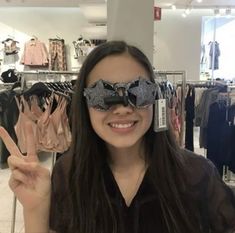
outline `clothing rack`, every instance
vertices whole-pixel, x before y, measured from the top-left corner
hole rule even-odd
[[[194,80],[187,80],[186,82],[186,86],[191,85],[193,85],[195,87],[212,87],[213,85],[213,88],[216,84],[216,83],[212,81],[208,81]],[[181,86],[183,84],[179,81],[178,80],[177,85]]]
[[[230,97],[231,99],[231,93],[235,90],[235,86],[234,85],[230,85],[225,83],[221,83],[221,82],[216,80],[212,80],[210,81],[204,81],[204,83],[201,81],[190,81],[185,83],[191,85],[192,85],[195,87],[208,87],[206,88],[213,87],[220,87],[224,88],[220,90],[222,90],[222,94],[225,96],[227,112],[226,110],[226,120],[228,120],[228,110],[231,104]],[[235,181],[234,179],[231,179],[233,173],[229,170],[229,167],[224,165],[223,168],[223,174],[222,179],[226,182]],[[205,151],[204,149],[204,155],[205,153],[206,149]]]
[[[158,79],[158,75],[161,79],[161,76],[165,77],[166,81],[167,80],[169,75],[174,76],[174,80],[169,80],[173,82],[173,84],[177,83],[175,80],[175,76],[180,76],[180,82],[182,87],[181,90],[181,113],[180,121],[181,119],[180,125],[181,123],[181,129],[179,137],[180,137],[179,140],[180,146],[183,146],[184,130],[185,126],[184,128],[185,113],[184,115],[185,104],[185,100],[186,86],[186,71],[154,71],[154,72],[156,76],[157,81]]]
[[[78,77],[79,73],[78,71],[58,71],[42,70],[35,70],[37,71],[33,70],[34,71],[30,70],[32,71],[16,71],[15,73],[18,75],[22,75],[21,80],[21,87],[24,88],[25,83],[25,79],[24,75],[37,75],[38,78],[38,75],[54,75],[52,74],[59,75],[77,75]]]
[[[43,70],[39,70],[37,71],[16,71],[17,76],[18,75],[22,75],[21,78],[21,90],[24,90],[26,81],[24,75],[48,75],[52,74],[59,75],[78,75],[79,73],[80,72],[72,71],[53,71]],[[17,200],[15,194],[13,197],[13,201],[12,210],[11,233],[15,233],[15,229],[16,213]],[[52,160],[51,169],[53,168],[56,161],[56,152],[52,152]]]
[[[205,81],[199,80],[187,80],[186,83],[185,94],[184,99],[186,99],[186,94],[188,90],[188,89],[193,88],[208,88],[221,87],[221,89],[226,89],[226,84],[215,80],[203,80]],[[176,84],[179,86],[183,85],[179,82]],[[204,149],[204,156],[206,156],[206,149]]]

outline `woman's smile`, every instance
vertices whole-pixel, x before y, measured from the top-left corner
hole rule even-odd
[[[119,133],[128,133],[134,130],[135,126],[136,128],[137,121],[127,121],[125,122],[114,122],[107,124],[111,127],[112,131]]]

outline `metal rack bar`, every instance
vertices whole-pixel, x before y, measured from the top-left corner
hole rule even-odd
[[[38,70],[36,71],[16,71],[16,74],[33,74],[31,75],[37,74],[35,75],[42,74],[58,74],[77,75],[80,73],[76,71],[54,71],[42,70]]]
[[[167,75],[182,75],[186,72],[184,71],[155,71],[155,73],[159,74],[162,75],[160,74]]]
[[[51,171],[52,171],[54,166],[56,162],[56,152],[52,152],[52,160]]]
[[[180,138],[180,146],[183,146],[184,142],[184,130],[185,126],[184,125],[185,115],[184,111],[185,107],[185,102],[186,84],[186,71],[155,71],[154,73],[157,75],[180,75],[182,78],[182,80],[180,80],[182,86],[181,91],[181,114],[180,121],[181,125]]]
[[[186,73],[187,72],[183,71],[182,76],[182,81],[181,98],[181,124],[180,141],[180,145],[183,146],[184,144],[185,127],[185,123],[184,125],[185,119],[185,103],[186,87]]]
[[[14,233],[15,231],[15,226],[16,214],[16,210],[17,200],[15,194],[13,197],[12,213],[12,220],[11,229],[11,233]]]

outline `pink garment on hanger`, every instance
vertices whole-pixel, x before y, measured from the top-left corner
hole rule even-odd
[[[27,134],[26,130],[26,126],[27,124],[31,124],[33,131],[35,139],[35,141],[37,141],[37,137],[36,133],[37,129],[37,116],[31,112],[28,104],[23,95],[21,96],[19,101],[17,97],[16,98],[16,102],[18,106],[19,110],[19,116],[17,122],[14,127],[16,135],[18,140],[18,144],[19,148],[22,153],[27,153],[27,149],[26,144],[27,146],[27,141],[26,134]]]
[[[15,130],[17,137],[18,141],[18,145],[22,153],[27,153],[26,124],[31,124],[34,134],[37,151],[58,152],[62,153],[66,151],[69,147],[71,143],[71,134],[67,115],[66,110],[67,105],[67,101],[64,97],[60,96],[56,96],[58,100],[57,105],[54,111],[52,112],[53,101],[56,101],[54,94],[49,97],[45,98],[44,111],[39,107],[39,101],[37,96],[30,96],[28,103],[23,96],[20,96],[20,102],[16,97],[17,104],[19,108],[19,115],[18,120],[15,126]]]
[[[59,143],[56,149],[57,152],[65,152],[69,147],[71,143],[71,133],[69,125],[69,123],[66,111],[67,103],[66,97],[60,96],[58,98],[58,103],[57,107],[53,113],[51,115],[51,119],[57,136],[59,141]]]
[[[48,98],[46,98],[45,109],[45,110],[42,115],[38,120],[37,125],[37,132],[38,144],[37,146],[38,150],[43,151],[47,151],[51,152],[56,150],[53,149],[56,148],[58,146],[59,142],[58,138],[55,132],[53,125],[51,121],[51,112],[53,101],[53,95]]]
[[[46,47],[44,43],[36,39],[34,39],[25,43],[24,50],[24,52],[21,59],[21,63],[25,65],[32,66],[47,66],[48,64],[48,52]]]

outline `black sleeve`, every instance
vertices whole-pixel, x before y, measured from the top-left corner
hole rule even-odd
[[[235,198],[234,194],[230,188],[224,183],[214,165],[210,161],[209,163],[208,170],[209,180],[207,192],[207,200],[209,201],[208,206],[209,219],[212,231],[212,233],[230,233],[235,232]]]
[[[51,181],[52,183],[51,192],[51,196],[50,217],[49,222],[50,230],[56,231],[56,233],[66,233],[68,232],[69,222],[71,218],[71,202],[69,198],[68,185],[68,168],[67,170],[68,162],[64,158],[60,158],[56,163],[53,169]]]
[[[196,200],[199,211],[200,221],[203,227],[206,231],[204,232],[217,233],[235,233],[235,195],[231,188],[222,180],[215,165],[209,160],[202,156],[193,153],[189,151],[184,150],[182,153],[185,159],[186,163],[187,174],[186,179],[188,184],[189,184],[188,188],[189,196],[191,196],[192,201]]]

